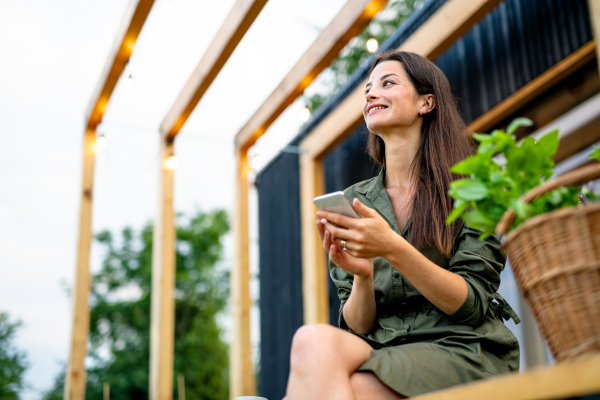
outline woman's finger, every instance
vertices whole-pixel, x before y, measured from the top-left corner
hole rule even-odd
[[[351,230],[338,227],[335,225],[324,219],[320,220],[322,221],[320,222],[324,224],[325,229],[331,233],[334,237],[347,240],[353,238],[354,231],[351,231]]]
[[[321,241],[322,240],[324,239],[324,232],[325,228],[324,226],[320,220],[317,220],[317,225],[318,233]]]
[[[329,250],[331,246],[331,234],[327,231],[325,231],[323,237],[323,247],[325,251],[329,253]]]

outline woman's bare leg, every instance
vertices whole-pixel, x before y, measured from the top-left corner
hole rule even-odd
[[[356,400],[397,400],[407,398],[398,394],[382,382],[375,374],[368,372],[355,372],[350,377],[350,383]]]
[[[350,382],[350,375],[363,363],[369,358],[372,347],[363,340],[350,333],[329,325],[321,324],[302,326],[295,334],[292,342],[290,375],[286,393],[286,400],[317,400],[321,399],[332,400],[351,400],[355,398]]]

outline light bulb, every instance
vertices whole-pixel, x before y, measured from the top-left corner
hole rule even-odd
[[[308,107],[305,107],[301,112],[301,117],[302,121],[307,122],[310,117],[310,111]]]
[[[96,144],[98,149],[102,149],[106,148],[107,144],[107,140],[104,134],[100,134],[97,138],[97,140]]]
[[[168,12],[170,9],[170,0],[163,0],[162,3],[162,9],[164,12]]]
[[[373,53],[377,51],[378,47],[378,41],[374,38],[370,38],[366,43],[367,50],[371,53]]]
[[[262,164],[262,160],[261,160],[260,156],[257,155],[252,158],[251,165],[253,170],[257,170],[261,168]]]
[[[165,165],[168,170],[172,170],[176,169],[178,165],[178,161],[177,157],[173,156],[170,156],[166,161]]]

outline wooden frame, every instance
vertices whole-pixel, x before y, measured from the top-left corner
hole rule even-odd
[[[314,221],[316,209],[312,202],[313,198],[324,193],[322,159],[326,154],[362,124],[363,118],[361,108],[364,98],[363,89],[367,82],[366,79],[299,144],[307,153],[300,155],[301,213],[303,255],[303,282],[305,286],[303,292],[304,320],[306,324],[329,323],[328,307],[327,274],[324,255],[319,249],[319,242]],[[497,5],[499,0],[449,0],[439,9],[399,47],[399,50],[412,51],[432,59],[438,56]]]
[[[414,400],[503,400],[507,399],[516,400],[532,400],[563,399],[572,398],[600,393],[600,356],[596,355],[559,364],[555,366],[535,369],[522,374],[514,373],[471,383],[414,397]]]
[[[133,50],[139,34],[153,4],[153,0],[131,0],[127,8],[108,59],[92,97],[90,104],[86,113],[86,123],[83,148],[83,172],[78,240],[77,261],[73,291],[73,318],[69,361],[65,378],[64,393],[64,399],[85,399],[86,371],[84,363],[87,352],[87,344],[89,332],[89,310],[90,276],[89,268],[90,248],[92,237],[92,214],[95,158],[96,148],[96,127],[101,121],[110,98],[119,78],[122,73]]]
[[[237,0],[206,51],[161,124],[160,135],[162,153],[159,186],[159,208],[156,218],[154,235],[152,316],[151,321],[150,400],[171,399],[173,391],[174,307],[173,295],[175,282],[175,225],[172,199],[173,195],[173,171],[166,168],[166,160],[173,155],[173,145],[174,139],[264,6],[267,0]],[[234,269],[231,276],[232,303],[234,304],[234,342],[230,350],[231,364],[230,394],[232,398],[243,395],[254,395],[256,390],[251,355],[251,351],[249,315],[250,311],[249,274],[240,274]],[[247,243],[237,243],[238,252],[248,250]]]
[[[336,16],[273,92],[236,136],[236,207],[234,213],[234,234],[236,246],[236,261],[231,275],[232,305],[234,317],[234,336],[231,348],[230,376],[231,386],[230,394],[231,398],[252,393],[255,389],[252,370],[250,331],[250,314],[251,302],[249,290],[250,275],[249,270],[249,246],[248,195],[249,191],[247,151],[277,118],[334,59],[351,38],[357,35],[384,6],[388,0],[349,0]]]

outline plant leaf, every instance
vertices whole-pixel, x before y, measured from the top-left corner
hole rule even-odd
[[[595,151],[591,154],[590,154],[588,158],[592,159],[596,159],[596,160],[600,161],[600,147],[598,148],[597,149],[595,145],[594,147],[593,147]]]
[[[539,140],[538,145],[541,150],[542,150],[543,154],[550,157],[554,155],[558,149],[559,143],[559,135],[557,129],[545,135]]]
[[[482,181],[478,179],[474,178],[467,178],[454,181],[451,184],[450,194],[453,198],[458,199],[465,201],[481,200],[487,197],[488,193],[488,189]]]
[[[533,121],[527,118],[517,118],[511,122],[507,130],[507,134],[512,135],[519,127],[524,126],[529,126],[533,125]]]
[[[469,205],[469,203],[461,200],[456,200],[454,204],[454,207],[452,211],[448,217],[445,224],[449,225],[461,216]]]
[[[462,216],[463,219],[470,228],[476,229],[485,231],[490,229],[494,229],[496,224],[483,213],[478,210],[473,210],[466,213]]]

